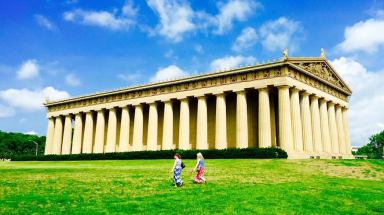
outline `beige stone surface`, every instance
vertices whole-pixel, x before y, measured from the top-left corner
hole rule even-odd
[[[63,142],[62,145],[61,154],[65,155],[66,154],[70,154],[71,152],[72,134],[72,117],[71,115],[67,115],[65,118],[64,125]]]
[[[48,119],[47,133],[46,140],[45,153],[44,153],[45,155],[50,154],[52,154],[53,150],[54,135],[55,123],[55,119],[52,117]]]
[[[83,114],[79,113],[75,115],[75,121],[73,139],[71,153],[72,154],[80,154],[81,152],[82,147],[83,127],[83,120],[82,115]]]
[[[119,152],[125,152],[129,151],[129,147],[130,125],[130,114],[127,106],[126,106],[122,108],[121,117],[120,131],[119,144]]]
[[[336,157],[351,158],[348,115],[348,98],[352,92],[348,86],[324,57],[316,58],[293,58],[286,56],[279,61],[169,81],[122,89],[47,103],[48,111],[48,122],[45,154],[60,154],[101,153],[169,149],[214,149],[260,147],[280,147],[288,152],[289,158],[308,158],[313,155],[327,158]],[[72,137],[72,125],[74,121],[73,138]]]

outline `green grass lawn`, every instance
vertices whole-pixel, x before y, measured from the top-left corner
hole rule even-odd
[[[194,164],[195,160],[184,160],[186,167],[182,175],[185,185],[179,188],[173,188],[170,171],[173,160],[101,161],[20,162],[0,162],[0,214],[106,214],[110,213],[119,214],[241,214],[384,214],[384,161],[357,160],[237,160],[206,160],[206,171],[207,185],[197,185],[191,183],[194,174],[190,172]]]

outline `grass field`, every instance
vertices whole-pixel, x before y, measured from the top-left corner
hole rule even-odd
[[[170,171],[173,160],[115,161],[73,161],[51,162],[0,162],[0,214],[124,214],[289,214],[384,214],[384,162],[375,160],[244,160],[206,160],[206,171],[207,185],[198,185],[190,183],[193,177],[191,171],[195,160],[184,160],[186,167],[182,175],[185,185],[180,188],[173,188]]]

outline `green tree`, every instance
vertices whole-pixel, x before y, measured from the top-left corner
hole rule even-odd
[[[5,155],[20,154],[34,154],[36,149],[36,145],[34,142],[38,143],[38,154],[42,154],[44,153],[45,141],[45,136],[30,135],[26,134],[19,133],[5,132],[0,130],[0,157],[7,156]]]
[[[376,159],[383,158],[384,137],[384,130],[379,133],[372,135],[369,139],[369,143],[366,145],[360,148],[356,153],[356,154],[360,155],[364,155],[363,154],[368,156],[368,158]]]

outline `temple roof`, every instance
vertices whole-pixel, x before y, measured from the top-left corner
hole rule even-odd
[[[352,92],[350,88],[332,66],[323,54],[319,57],[288,57],[285,53],[279,61],[273,60],[266,63],[262,62],[255,65],[247,66],[243,66],[236,68],[230,68],[230,69],[204,73],[170,80],[165,80],[158,82],[149,83],[101,92],[98,92],[91,94],[79,96],[57,101],[46,101],[44,106],[48,106],[87,99],[100,97],[101,96],[111,95],[128,92],[147,89],[181,83],[209,78],[244,72],[284,66],[287,65],[295,69],[305,73],[343,92],[349,96]]]

